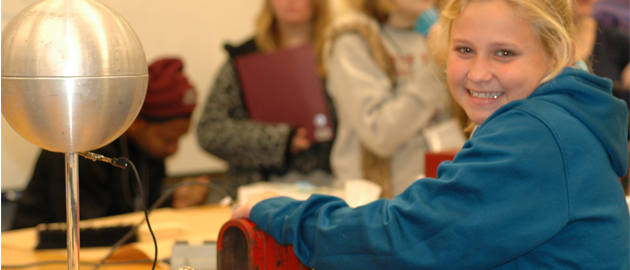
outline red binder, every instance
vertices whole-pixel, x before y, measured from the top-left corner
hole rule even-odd
[[[327,102],[324,88],[318,73],[312,46],[306,45],[298,48],[283,50],[278,50],[272,53],[254,53],[241,56],[235,59],[237,70],[243,90],[244,97],[251,119],[271,123],[286,123],[293,127],[302,127],[308,130],[308,139],[313,143],[329,141],[334,137],[333,125],[327,106]]]

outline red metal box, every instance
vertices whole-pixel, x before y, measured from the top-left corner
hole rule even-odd
[[[252,222],[248,219],[229,220],[224,224],[220,231],[217,243],[217,260],[218,270],[304,270],[309,269],[300,262],[294,254],[292,246],[283,246],[276,242],[272,237],[261,230]]]

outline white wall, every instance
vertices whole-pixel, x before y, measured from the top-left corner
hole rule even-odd
[[[191,174],[227,170],[227,163],[203,151],[198,145],[195,134],[196,122],[208,95],[209,89],[214,79],[215,74],[226,58],[222,44],[227,41],[238,43],[250,36],[253,31],[254,19],[263,1],[259,0],[98,0],[102,3],[117,11],[129,22],[142,42],[149,63],[161,56],[170,55],[180,56],[184,60],[185,72],[198,91],[199,95],[199,103],[193,115],[193,124],[189,133],[182,139],[178,153],[166,161],[169,175]],[[16,188],[20,189],[26,187],[40,150],[17,134],[8,124],[3,116],[1,130],[1,186],[3,190]],[[2,28],[20,11],[38,0],[1,0]]]

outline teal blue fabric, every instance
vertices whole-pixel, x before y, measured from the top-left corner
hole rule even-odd
[[[611,81],[577,69],[567,68],[555,79],[542,85],[527,99],[511,102],[498,110],[478,128],[452,162],[443,162],[438,169],[438,178],[420,178],[404,192],[391,200],[382,199],[358,208],[351,208],[342,200],[329,196],[313,195],[306,201],[298,201],[285,197],[264,200],[253,208],[249,218],[280,243],[294,245],[295,255],[308,266],[317,269],[628,269],[630,258],[629,214],[619,177],[624,175],[628,167],[627,110],[624,102],[611,96]]]

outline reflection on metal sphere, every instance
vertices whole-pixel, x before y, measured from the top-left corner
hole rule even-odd
[[[54,152],[79,152],[97,149],[109,143],[121,135],[131,124],[137,115],[144,100],[148,81],[148,70],[144,51],[138,38],[131,27],[119,14],[98,2],[90,0],[45,0],[29,6],[13,18],[2,31],[2,78],[1,87],[2,113],[10,125],[23,137],[35,145]]]

